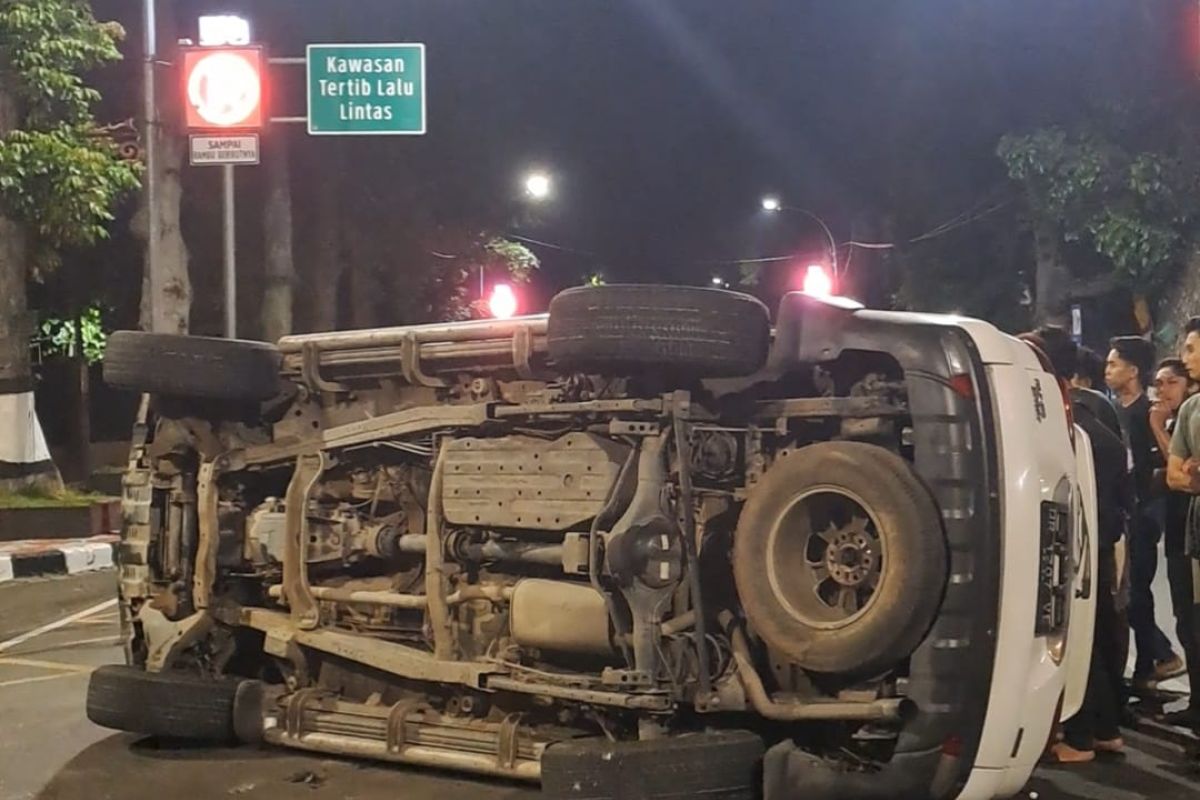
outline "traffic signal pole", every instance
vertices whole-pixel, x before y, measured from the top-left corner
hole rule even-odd
[[[235,166],[225,164],[222,168],[223,200],[223,254],[225,309],[225,337],[232,339],[237,338],[236,273],[236,225],[235,202]]]

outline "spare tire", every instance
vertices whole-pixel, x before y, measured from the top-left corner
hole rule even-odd
[[[773,648],[807,670],[858,678],[879,674],[911,654],[932,625],[943,596],[948,572],[947,545],[937,504],[907,461],[885,448],[857,442],[829,442],[810,445],[778,458],[751,492],[738,520],[733,549],[733,568],[738,593],[751,627]]]
[[[659,800],[685,798],[705,798],[709,800],[751,800],[760,796],[761,772],[764,744],[759,736],[748,731],[730,730],[680,735],[642,741],[613,742],[603,738],[571,740],[550,746],[541,758],[543,793],[558,800],[585,798],[589,800]]]
[[[562,368],[579,371],[624,372],[648,368],[703,377],[741,376],[753,373],[765,363],[769,345],[770,325],[768,309],[754,297],[734,292],[706,288],[648,285],[608,285],[569,289],[555,296],[549,305],[548,346],[551,359]]]
[[[275,396],[280,390],[279,371],[282,355],[274,345],[262,342],[134,331],[117,331],[108,338],[103,365],[104,381],[112,386],[133,391],[177,397],[240,402],[258,402]]]

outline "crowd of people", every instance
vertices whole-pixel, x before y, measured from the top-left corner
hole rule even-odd
[[[1099,566],[1093,582],[1097,597],[1095,633],[1088,684],[1082,709],[1062,725],[1061,735],[1047,755],[1064,764],[1092,762],[1097,753],[1119,753],[1124,747],[1120,728],[1137,702],[1150,704],[1161,682],[1187,674],[1192,690],[1185,709],[1158,715],[1163,722],[1200,731],[1200,590],[1200,316],[1189,320],[1180,357],[1156,361],[1154,345],[1141,337],[1127,336],[1112,339],[1107,358],[1078,344],[1062,328],[1046,326],[1021,337],[1043,351],[1060,380],[1068,381],[1075,423],[1088,434],[1093,450],[1098,499],[1096,537],[1099,544]],[[1153,584],[1159,565],[1162,544],[1180,652],[1156,623]],[[1136,655],[1130,681],[1125,680],[1131,643]]]

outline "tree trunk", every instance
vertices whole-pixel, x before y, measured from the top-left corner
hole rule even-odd
[[[1183,267],[1175,284],[1162,294],[1164,299],[1158,310],[1158,318],[1161,324],[1155,333],[1157,342],[1172,352],[1177,352],[1182,344],[1184,326],[1190,317],[1200,315],[1200,251],[1194,251],[1189,257],[1187,262]]]
[[[84,313],[80,309],[75,318],[75,338],[73,352],[73,361],[75,368],[75,428],[74,432],[75,454],[69,479],[87,484],[91,475],[90,381],[89,365],[84,349],[83,323]]]
[[[19,224],[0,213],[0,491],[11,491],[27,487],[61,488],[61,480],[50,456],[36,412],[30,355],[30,337],[34,326],[27,305],[27,250],[24,232]],[[16,99],[0,75],[0,137],[15,129],[19,121]]]
[[[350,327],[360,329],[375,327],[380,324],[378,311],[380,286],[379,279],[368,251],[360,237],[351,237],[347,243],[349,294]]]
[[[131,224],[132,232],[144,242],[144,267],[140,322],[143,330],[167,333],[187,333],[189,325],[191,286],[188,271],[188,252],[181,229],[182,174],[186,145],[185,136],[177,128],[181,114],[178,84],[171,79],[171,71],[159,71],[156,86],[158,117],[156,125],[142,120],[143,135],[154,137],[157,157],[153,176],[148,171],[143,177],[143,189],[139,208]],[[158,3],[160,61],[172,61],[178,34],[174,3]],[[150,241],[146,188],[154,180],[159,224],[157,241]],[[151,298],[150,269],[155,263],[158,276],[158,297]]]
[[[315,167],[324,178],[320,183],[320,187],[312,196],[314,217],[310,232],[312,237],[312,258],[309,262],[308,294],[312,299],[312,331],[329,331],[339,328],[339,303],[341,279],[346,263],[342,249],[342,237],[340,227],[340,182],[338,178],[339,166],[335,152],[323,167]]]
[[[293,331],[293,286],[295,279],[293,256],[293,229],[288,152],[286,134],[280,130],[275,140],[269,143],[264,156],[266,191],[264,219],[265,267],[265,285],[263,303],[261,310],[261,332],[264,340],[274,342]]]
[[[1051,225],[1035,220],[1033,232],[1036,264],[1036,294],[1034,312],[1034,324],[1039,325],[1049,323],[1061,324],[1065,321],[1066,307],[1070,286],[1070,275],[1066,267],[1061,261],[1058,243],[1058,233]]]

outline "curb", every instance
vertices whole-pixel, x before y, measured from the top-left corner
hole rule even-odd
[[[119,536],[111,535],[102,535],[81,539],[55,540],[25,540],[0,543],[0,582],[36,576],[55,575],[66,575],[115,567],[116,550]]]
[[[119,533],[121,525],[121,499],[114,498],[82,506],[73,506],[0,509],[0,543],[14,543],[30,539],[77,539]]]

